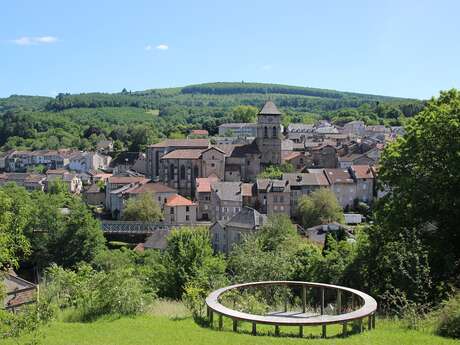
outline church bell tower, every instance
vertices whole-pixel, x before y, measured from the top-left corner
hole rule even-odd
[[[266,166],[272,164],[277,165],[281,164],[281,155],[282,135],[281,114],[274,103],[271,101],[267,101],[259,112],[258,114],[257,133],[256,143],[261,154],[261,164]]]

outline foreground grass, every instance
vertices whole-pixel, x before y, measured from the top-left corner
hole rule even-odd
[[[321,331],[319,327],[306,327],[304,331],[305,337],[301,339],[296,337],[299,328],[293,327],[281,327],[281,338],[273,337],[274,328],[267,326],[258,326],[259,335],[255,337],[249,334],[250,330],[250,324],[242,323],[239,328],[239,333],[232,332],[231,320],[225,320],[223,331],[200,327],[192,319],[181,303],[158,301],[149,309],[148,314],[131,318],[127,317],[115,319],[105,318],[91,323],[69,322],[62,321],[70,318],[65,314],[61,315],[60,320],[54,322],[49,326],[43,328],[35,338],[39,340],[39,344],[56,345],[146,345],[154,344],[165,345],[183,345],[187,344],[206,345],[226,345],[245,344],[249,345],[266,344],[282,344],[367,345],[442,345],[459,344],[458,340],[448,339],[436,336],[429,331],[420,331],[408,330],[397,322],[386,320],[377,320],[377,326],[375,330],[342,338],[339,337],[341,328],[337,326],[328,326],[328,339],[319,339]],[[30,335],[19,339],[4,341],[4,345],[28,344],[32,338]]]

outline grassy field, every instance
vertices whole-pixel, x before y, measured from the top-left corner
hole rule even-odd
[[[319,339],[320,328],[305,328],[305,338],[301,339],[294,336],[298,328],[281,328],[281,338],[272,337],[273,327],[257,327],[261,334],[255,337],[249,334],[249,324],[242,325],[239,333],[231,332],[231,322],[226,322],[223,331],[200,327],[185,313],[181,305],[172,306],[159,303],[146,315],[131,318],[103,319],[90,323],[56,321],[42,330],[38,336],[42,345],[140,345],[159,344],[163,345],[206,344],[218,345],[243,344],[253,345],[260,344],[303,344],[307,345],[316,344],[333,345],[337,344],[350,345],[430,345],[459,344],[458,340],[447,339],[436,336],[428,331],[416,331],[404,329],[399,323],[390,321],[377,319],[376,329],[371,331],[342,338],[338,337],[339,327],[331,327],[328,331],[329,339]],[[28,336],[15,341],[5,341],[4,345],[25,344],[32,338]]]

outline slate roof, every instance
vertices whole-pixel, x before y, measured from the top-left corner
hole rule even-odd
[[[208,139],[168,139],[164,141],[156,144],[150,145],[150,147],[157,147],[161,148],[166,147],[182,147],[187,148],[185,147],[196,148],[208,148],[210,143]]]
[[[115,167],[118,165],[124,165],[128,164],[129,165],[133,165],[137,159],[138,159],[142,156],[142,152],[120,152],[115,158],[111,160],[109,166],[111,167]]]
[[[236,145],[231,153],[230,157],[244,157],[248,154],[260,154],[260,153],[259,149],[254,139],[254,141],[250,144],[238,145]]]
[[[260,213],[254,209],[246,206],[244,206],[238,214],[237,214],[227,222],[225,226],[228,227],[228,226],[233,227],[242,228],[251,230],[255,230],[264,224],[267,219],[267,216]]]
[[[171,231],[167,230],[162,230],[160,231],[153,232],[153,234],[148,237],[142,247],[144,249],[157,249],[162,250],[166,248],[167,242],[167,237]]]
[[[292,187],[295,186],[329,186],[329,183],[326,177],[323,173],[283,173],[283,179],[287,179]]]
[[[281,113],[277,108],[275,104],[271,101],[267,101],[259,112],[259,115],[281,115]]]
[[[212,189],[216,194],[220,200],[231,201],[242,201],[241,182],[216,182],[211,185]]]

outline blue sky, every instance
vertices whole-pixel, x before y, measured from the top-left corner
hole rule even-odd
[[[226,81],[247,81],[268,82],[408,97],[428,98],[445,88],[460,87],[460,2],[436,0],[362,1],[259,0],[203,1],[80,0],[76,1],[16,0],[0,2],[0,97],[16,94],[44,95],[51,96],[61,92],[119,91],[124,87],[130,90],[177,86],[203,82]]]

